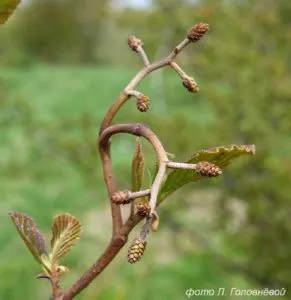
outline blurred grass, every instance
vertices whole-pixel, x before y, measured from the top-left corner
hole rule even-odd
[[[80,243],[64,261],[72,270],[71,275],[66,275],[65,286],[72,282],[96,257],[103,250],[110,235],[111,226],[100,162],[95,144],[99,124],[112,101],[136,71],[119,69],[69,66],[34,65],[24,69],[3,68],[0,72],[1,91],[0,132],[1,139],[0,158],[2,171],[0,184],[1,190],[0,210],[3,220],[0,232],[0,241],[2,246],[0,252],[1,278],[6,277],[0,283],[0,293],[4,299],[35,299],[34,294],[38,295],[37,299],[47,299],[49,287],[47,282],[37,282],[34,278],[38,271],[37,266],[23,245],[7,215],[9,210],[22,211],[33,217],[41,229],[47,236],[53,216],[59,212],[70,212],[82,221],[84,228],[84,236]],[[154,242],[145,258],[144,264],[137,266],[129,266],[125,259],[125,248],[117,261],[100,278],[80,299],[138,299],[185,299],[186,288],[249,286],[241,276],[230,276],[215,265],[210,255],[193,253],[170,259],[171,264],[159,264],[159,257],[165,255],[164,251],[171,251],[171,242],[159,243],[162,232],[153,238]],[[176,98],[177,90],[183,92],[183,88],[174,74],[167,72],[164,79],[167,103],[161,108],[154,100],[148,116],[137,112],[134,104],[129,101],[116,120],[123,122],[149,122],[157,127],[157,131],[166,141],[173,133],[164,127],[168,124],[176,123],[183,109],[183,116],[189,119],[187,126],[203,126],[213,122],[214,116],[211,109],[197,99],[193,104],[192,94],[183,98],[183,106]],[[113,160],[120,188],[127,188],[130,169],[131,154],[134,138],[117,138],[113,144]],[[140,89],[151,96],[154,90],[150,80],[145,80]],[[153,158],[150,147],[145,146],[146,156]],[[182,144],[177,146],[187,152],[189,147]],[[170,112],[173,119],[166,117]],[[178,123],[183,126],[183,119]]]

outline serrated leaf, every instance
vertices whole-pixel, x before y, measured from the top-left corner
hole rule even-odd
[[[139,191],[141,188],[144,176],[145,165],[145,161],[144,154],[142,149],[142,145],[137,137],[136,141],[132,160],[132,191]]]
[[[12,13],[13,13],[16,8],[21,1],[19,0],[1,0],[0,3],[0,25],[4,24]]]
[[[54,217],[54,222],[51,229],[52,231],[51,247],[52,247],[51,259],[53,264],[55,264],[64,256],[69,252],[74,244],[80,239],[81,231],[81,224],[76,218],[69,214],[62,214]]]
[[[50,263],[47,253],[44,238],[32,218],[28,217],[25,213],[10,212],[9,215],[21,237],[37,262],[41,265],[46,273],[50,274],[51,270]]]
[[[224,146],[213,148],[206,150],[202,150],[194,154],[191,158],[186,161],[186,163],[195,164],[201,161],[206,161],[214,164],[223,169],[227,167],[230,164],[231,160],[240,156],[248,154],[255,154],[255,145],[231,145],[229,146]],[[208,178],[197,174],[191,170],[176,169],[171,171],[168,176],[160,190],[158,203],[160,203],[168,196],[186,184]]]

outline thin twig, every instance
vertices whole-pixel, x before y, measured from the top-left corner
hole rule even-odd
[[[128,190],[122,191],[118,191],[112,195],[111,200],[113,202],[116,204],[120,205],[123,204],[128,204],[134,200],[138,198],[150,195],[151,191],[151,189],[146,189],[148,190],[144,190],[136,192],[126,191]]]
[[[173,61],[173,62],[170,63],[170,65],[176,72],[181,78],[182,80],[186,78],[187,76],[187,75],[184,71],[177,63]]]
[[[179,169],[196,170],[196,168],[197,164],[190,164],[186,163],[174,162],[171,161],[167,163],[167,166],[168,168]]]
[[[152,215],[154,212],[156,208],[158,195],[159,191],[161,185],[166,172],[166,164],[168,163],[162,162],[159,163],[159,168],[154,181],[152,185],[151,192],[150,201],[149,199],[149,204],[151,208],[151,210],[150,214]]]
[[[150,63],[146,53],[143,48],[142,45],[138,45],[136,49],[136,50],[140,55],[144,64],[145,67],[147,67]]]
[[[143,241],[145,241],[150,231],[152,221],[152,217],[148,217],[146,220],[146,221],[143,226],[139,235],[139,238]]]
[[[148,189],[144,190],[136,192],[129,192],[128,200],[129,198],[129,200],[133,200],[138,198],[150,195],[151,191],[151,189]]]
[[[127,93],[129,96],[133,96],[137,98],[141,96],[143,94],[141,92],[134,90],[129,90],[131,91],[127,91]]]

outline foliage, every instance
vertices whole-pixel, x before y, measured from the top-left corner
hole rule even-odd
[[[14,11],[20,2],[20,0],[2,0],[0,4],[0,25],[4,24],[8,19],[10,16]]]
[[[231,160],[242,155],[255,153],[255,149],[253,145],[246,146],[232,145],[228,147],[218,147],[207,150],[202,150],[198,152],[191,156],[191,158],[186,161],[186,163],[193,164],[197,163],[201,161],[206,161],[214,164],[222,169],[226,168],[229,164]],[[193,170],[185,170],[179,169],[170,172],[167,177],[161,188],[159,199],[160,203],[168,196],[178,189],[182,187],[188,183],[193,182],[207,178],[205,177],[193,172]]]

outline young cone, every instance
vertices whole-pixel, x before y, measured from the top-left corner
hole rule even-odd
[[[195,42],[199,41],[205,34],[209,29],[209,25],[205,23],[201,23],[197,24],[188,31],[187,37],[190,41],[194,43]]]
[[[127,41],[128,43],[129,48],[135,52],[138,52],[138,46],[142,46],[143,45],[142,41],[133,35],[131,36],[129,36]]]
[[[137,109],[141,112],[145,112],[149,109],[150,105],[150,98],[147,96],[142,94],[138,97],[136,105],[137,105]]]
[[[197,163],[196,167],[196,171],[199,175],[209,177],[216,177],[222,174],[222,172],[221,168],[220,168],[214,164],[210,163],[206,161],[202,161],[198,163]]]
[[[199,88],[197,84],[193,78],[191,77],[187,77],[183,79],[183,85],[189,92],[194,93],[195,93],[199,91]]]
[[[141,240],[140,238],[135,238],[131,246],[129,247],[127,256],[128,262],[132,264],[135,263],[141,259],[144,253],[146,246],[146,241]]]
[[[143,199],[136,201],[136,210],[138,215],[142,217],[144,217],[149,216],[151,209],[147,200],[146,199]]]

